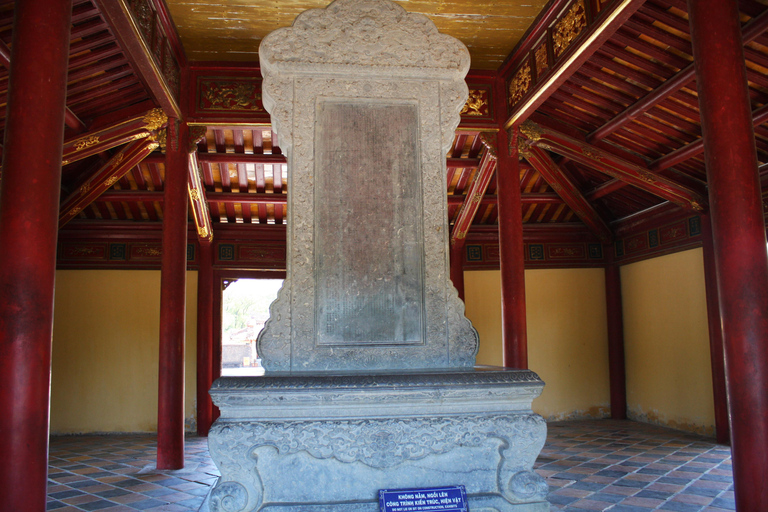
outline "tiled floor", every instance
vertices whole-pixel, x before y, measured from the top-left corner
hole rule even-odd
[[[537,472],[546,478],[550,486],[551,511],[577,511],[646,512],[650,510],[666,510],[684,512],[722,512],[735,510],[730,447],[714,444],[712,440],[639,423],[620,421],[603,420],[550,423],[547,442],[536,464]]]
[[[666,510],[684,512],[721,512],[734,510],[730,450],[707,439],[639,423],[602,420],[550,423],[547,443],[536,465],[537,470],[550,484],[551,511],[577,511],[646,512],[650,510]],[[206,438],[189,437],[186,444],[186,469],[178,471],[157,471],[154,467],[156,452],[154,436],[129,435],[52,437],[50,450],[48,510],[63,512],[77,511],[134,512],[138,510],[157,512],[182,512],[197,511],[218,473],[208,457]]]
[[[49,463],[48,510],[59,512],[84,511],[119,512],[134,512],[138,510],[156,512],[189,512],[198,510],[219,473],[208,456],[207,438],[187,437],[185,449],[185,469],[176,471],[159,471],[155,469],[156,455],[156,437],[152,435],[109,435],[105,436],[71,436],[51,438]]]

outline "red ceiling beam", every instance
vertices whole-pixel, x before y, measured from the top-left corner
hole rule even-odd
[[[67,107],[65,105],[65,123],[68,127],[80,132],[86,129],[86,125]],[[11,57],[11,52],[9,47],[0,39],[0,63],[10,71],[11,63],[10,61]]]
[[[544,149],[537,147],[522,148],[521,153],[563,200],[595,235],[604,243],[610,243],[613,239],[613,233],[609,227],[580,192],[576,186],[563,172]]]
[[[86,134],[65,141],[61,165],[65,165],[140,138],[146,138],[167,123],[167,118],[161,109],[152,109],[144,114]]]
[[[486,148],[483,154],[474,180],[467,191],[465,200],[461,206],[453,227],[450,239],[451,245],[455,245],[457,241],[464,240],[472,224],[491,179],[495,172],[497,159],[495,139],[496,139],[496,132],[488,134],[481,134],[480,136]]]
[[[674,76],[665,81],[662,85],[638,100],[612,119],[599,128],[588,135],[587,141],[601,140],[644,113],[683,87],[691,84],[695,77],[695,71],[693,63],[682,69]],[[742,37],[745,45],[763,34],[768,28],[768,10],[750,21],[743,31]]]
[[[89,205],[106,190],[110,188],[129,171],[138,164],[159,145],[153,137],[138,139],[127,145],[108,162],[82,184],[64,200],[60,209],[59,220],[59,229],[63,226]]]
[[[527,145],[549,150],[610,176],[622,180],[628,184],[691,210],[699,212],[706,210],[707,201],[703,194],[649,171],[645,168],[625,160],[578,139],[539,125],[531,121],[526,121],[519,129]]]
[[[591,3],[583,0],[572,0],[568,2],[555,2],[564,7],[555,18],[546,24],[535,22],[536,30],[528,33],[521,46],[531,49],[525,52],[515,51],[515,59],[503,68],[512,70],[512,77],[507,88],[509,96],[510,117],[505,124],[505,128],[521,123],[542,104],[546,101],[550,94],[556,90],[576,72],[643,4],[645,0],[614,0],[596,15],[592,15]],[[552,18],[552,10],[547,10],[542,16]]]

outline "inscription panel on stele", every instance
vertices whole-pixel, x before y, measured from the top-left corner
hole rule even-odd
[[[422,204],[418,106],[415,102],[319,99],[317,103],[315,131],[315,266],[316,278],[315,311],[317,345],[411,345],[424,343],[424,291]]]

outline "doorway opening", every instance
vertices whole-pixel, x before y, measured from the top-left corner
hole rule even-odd
[[[222,279],[221,330],[221,376],[259,376],[265,374],[257,349],[257,337],[269,317],[269,307],[275,299],[284,279],[260,279],[238,278],[236,279]]]

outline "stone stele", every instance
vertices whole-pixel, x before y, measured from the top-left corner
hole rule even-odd
[[[544,384],[532,371],[474,367],[478,338],[449,279],[449,263],[445,159],[467,97],[468,50],[460,41],[440,33],[426,16],[410,13],[390,0],[336,0],[326,8],[301,13],[290,28],[277,29],[264,39],[259,50],[264,102],[289,164],[287,279],[271,309],[271,317],[259,338],[259,354],[267,371],[264,377],[220,378],[210,392],[222,414],[209,433],[210,452],[222,475],[206,503],[214,512],[378,511],[378,490],[465,485],[471,512],[548,511],[546,482],[531,469],[547,435],[544,420],[531,412],[531,401],[540,394]]]

